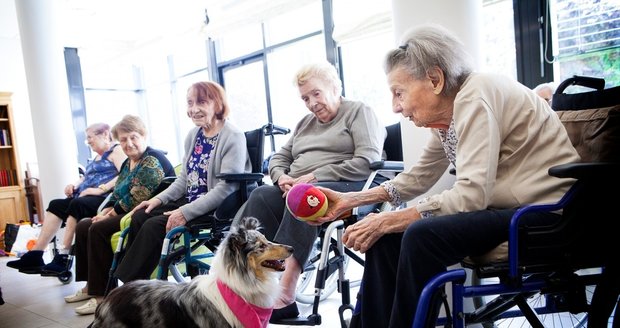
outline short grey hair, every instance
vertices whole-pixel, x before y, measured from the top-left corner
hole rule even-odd
[[[397,68],[404,68],[414,79],[419,80],[423,79],[430,68],[437,67],[443,71],[445,78],[445,87],[442,93],[447,94],[455,93],[472,71],[470,56],[465,50],[464,46],[459,39],[446,29],[437,25],[425,25],[411,28],[404,34],[402,43],[399,47],[388,52],[384,64],[384,70],[386,75]]]
[[[335,67],[331,64],[326,61],[324,62],[320,62],[308,64],[301,67],[296,73],[293,81],[294,85],[298,87],[304,84],[312,78],[317,78],[327,83],[336,89],[336,93],[337,95],[341,94],[342,90],[342,82]]]

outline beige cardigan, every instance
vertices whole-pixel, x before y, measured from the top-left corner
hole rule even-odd
[[[428,203],[416,205],[419,211],[432,210],[434,215],[441,215],[467,212],[489,208],[513,208],[528,204],[539,204],[557,201],[575,181],[568,179],[560,179],[548,175],[548,169],[556,165],[579,161],[579,156],[570,141],[564,127],[555,113],[544,101],[528,88],[509,78],[496,75],[472,73],[463,84],[455,99],[453,118],[457,140],[456,157],[456,182],[452,188],[430,197]],[[417,164],[391,181],[403,201],[410,200],[427,191],[444,173],[449,164],[437,130],[432,129],[432,137],[426,146]]]

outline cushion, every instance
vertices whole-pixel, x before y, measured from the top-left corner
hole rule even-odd
[[[567,130],[570,139],[580,155],[582,162],[616,162],[620,161],[620,127],[620,105],[610,106],[610,107],[590,109],[558,111],[557,114]]]

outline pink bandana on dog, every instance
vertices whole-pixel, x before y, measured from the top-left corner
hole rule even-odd
[[[218,278],[217,282],[217,286],[220,292],[228,306],[245,328],[263,328],[267,327],[273,308],[263,308],[249,303],[239,296],[220,280]]]

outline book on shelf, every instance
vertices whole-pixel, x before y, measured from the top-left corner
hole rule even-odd
[[[10,146],[11,144],[10,140],[9,131],[6,129],[2,129],[0,132],[0,145],[3,146]]]
[[[17,177],[16,172],[15,170],[7,169],[0,169],[0,187],[13,186],[18,184],[17,181]]]

